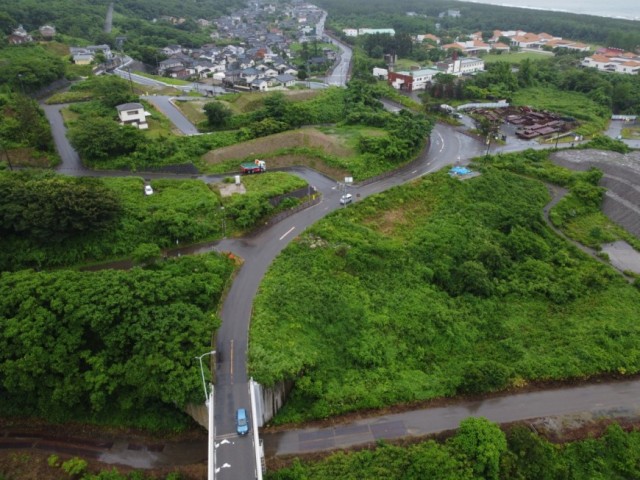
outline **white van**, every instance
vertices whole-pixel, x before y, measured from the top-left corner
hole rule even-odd
[[[340,204],[346,205],[347,204],[352,202],[353,201],[353,197],[352,194],[347,194],[349,193],[342,195],[340,199]]]

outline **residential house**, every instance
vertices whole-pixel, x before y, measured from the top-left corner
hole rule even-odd
[[[94,60],[94,55],[90,53],[78,53],[73,55],[72,57],[74,64],[79,65],[90,65]]]
[[[108,45],[96,45],[98,46],[76,47],[70,47],[69,50],[74,63],[80,65],[87,65],[92,63],[95,59],[97,53],[101,52],[107,62],[111,61],[113,59],[113,55]]]
[[[268,78],[272,78],[277,76],[279,73],[278,71],[272,68],[269,68],[263,71],[263,75]]]
[[[280,73],[284,73],[284,72],[289,66],[286,62],[279,57],[272,57],[269,61],[268,63],[275,69]]]
[[[275,78],[279,83],[285,87],[291,87],[295,85],[296,80],[297,80],[295,76],[287,74],[280,74],[275,77]]]
[[[46,40],[50,40],[54,38],[56,34],[56,30],[54,26],[48,25],[44,25],[39,27],[39,31],[42,38]]]
[[[172,67],[164,71],[163,75],[178,79],[186,79],[196,72],[194,69],[190,69],[182,65],[178,66]]]
[[[240,78],[244,79],[247,84],[249,84],[253,82],[253,81],[261,76],[261,73],[257,70],[255,68],[249,67],[250,68],[245,68],[241,70]]]
[[[290,75],[295,76],[297,77],[298,73],[298,70],[293,67],[289,66],[282,71],[281,74],[286,74]]]
[[[147,129],[148,125],[146,117],[151,115],[150,113],[145,111],[143,105],[139,103],[129,103],[116,106],[121,125],[131,125],[141,129]]]
[[[165,55],[170,56],[182,53],[182,49],[181,45],[169,45],[161,49],[161,52]]]
[[[99,52],[101,52],[106,60],[110,60],[113,58],[113,54],[109,46],[109,45],[103,44],[99,45],[93,45],[84,47],[95,55]]]
[[[158,75],[164,75],[168,71],[177,67],[184,68],[184,65],[180,59],[176,58],[169,58],[159,62],[158,69]]]
[[[14,29],[12,33],[7,38],[9,44],[14,45],[29,43],[33,41],[32,36],[24,29],[22,25],[19,25],[18,28]]]
[[[261,78],[257,78],[250,82],[246,82],[251,85],[250,86],[252,90],[265,91],[267,91],[270,85],[269,84],[269,80],[263,77]]]

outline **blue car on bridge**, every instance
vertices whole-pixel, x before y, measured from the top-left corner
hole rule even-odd
[[[244,408],[239,408],[236,413],[236,428],[238,435],[246,435],[249,431],[249,427],[247,413]]]

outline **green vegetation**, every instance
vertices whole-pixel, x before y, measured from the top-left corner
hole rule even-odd
[[[552,55],[546,52],[531,52],[528,51],[524,52],[502,53],[489,54],[482,56],[482,58],[486,64],[499,61],[507,62],[511,64],[519,64],[525,60],[530,60],[534,61],[546,58]]]
[[[43,112],[34,100],[20,93],[15,93],[0,94],[0,166],[5,165],[10,168],[18,166],[22,167],[29,166],[47,166],[54,165],[58,160],[54,147],[49,124]]]
[[[230,199],[225,202],[225,211],[239,229],[248,229],[259,224],[269,216],[294,206],[298,203],[297,199],[291,198],[274,205],[269,201],[273,198],[307,186],[305,181],[297,177],[281,172],[268,172],[258,175],[243,177],[243,183],[246,187],[247,193],[243,195],[232,195]]]
[[[569,188],[569,193],[550,211],[550,221],[569,237],[589,247],[600,249],[603,244],[619,240],[623,240],[640,250],[640,240],[610,220],[602,213],[601,204],[603,189],[597,186],[602,174],[597,169],[586,172],[576,172],[554,165],[548,158],[548,151],[529,151],[509,154],[501,154],[487,158],[476,158],[476,163],[480,165],[489,165],[495,168],[504,169]],[[591,148],[603,148],[608,143],[613,143],[615,149],[621,142],[607,138],[603,143],[599,143],[600,136],[591,141],[597,143]]]
[[[5,172],[0,177],[2,212],[0,228],[3,233],[0,237],[0,271],[68,265],[130,255],[140,243],[151,243],[163,248],[171,247],[178,240],[184,244],[221,236],[221,225],[220,201],[203,182],[184,180],[153,180],[153,196],[144,196],[142,178],[73,179],[44,173],[26,173],[12,174]]]
[[[552,111],[578,120],[580,125],[575,132],[585,136],[590,136],[606,129],[609,117],[609,111],[589,98],[584,94],[578,92],[562,91],[556,89],[536,87],[516,91],[513,97],[513,104],[530,106],[536,109]]]
[[[190,85],[191,82],[170,77],[165,77],[157,75],[150,74],[143,72],[139,71],[135,71],[134,73],[141,76],[159,81],[165,83],[169,85],[181,86]]]
[[[623,138],[625,139],[640,140],[640,128],[636,126],[632,126],[630,127],[626,127],[622,129],[621,133]]]
[[[604,373],[640,372],[639,328],[634,320],[640,314],[638,292],[611,269],[587,257],[551,233],[541,218],[541,208],[550,199],[542,183],[488,167],[481,176],[462,183],[442,172],[365,200],[320,222],[280,255],[265,278],[255,302],[250,335],[250,369],[255,379],[268,386],[282,380],[296,381],[290,399],[275,420],[279,422],[301,421],[356,410],[459,394],[493,391],[537,381],[583,378]]]
[[[4,416],[37,416],[53,421],[73,420],[104,424],[130,425],[155,430],[177,430],[190,424],[182,410],[187,402],[202,401],[200,373],[193,357],[210,348],[211,333],[220,323],[214,313],[233,268],[232,261],[214,254],[168,260],[144,269],[136,268],[126,271],[108,269],[95,272],[80,272],[65,270],[50,272],[23,271],[0,273],[0,414]]]
[[[7,85],[14,91],[20,91],[24,93],[31,93],[62,77],[64,73],[64,65],[61,59],[44,48],[37,45],[20,45],[0,49],[0,85]]]
[[[221,198],[202,182],[193,180],[155,180],[151,182],[155,194],[146,197],[143,192],[142,178],[68,178],[48,173],[12,172],[0,172],[0,271],[17,270],[24,268],[52,268],[131,256],[143,258],[154,257],[148,253],[173,247],[178,242],[183,245],[222,237],[224,227],[226,234],[250,229],[270,215],[292,206],[291,200],[273,206],[269,200],[304,187],[306,183],[298,177],[282,172],[270,172],[254,177],[243,177],[247,194]]]
[[[523,426],[516,426],[504,432],[483,418],[468,418],[462,422],[456,434],[445,442],[440,443],[430,440],[406,447],[401,447],[383,444],[372,450],[344,453],[336,453],[320,461],[299,462],[296,458],[291,466],[277,471],[268,471],[267,480],[323,480],[329,478],[408,480],[430,479],[435,480],[505,479],[520,480],[566,480],[639,478],[640,474],[639,463],[640,433],[636,430],[626,432],[618,425],[610,425],[601,437],[557,445],[533,433]]]

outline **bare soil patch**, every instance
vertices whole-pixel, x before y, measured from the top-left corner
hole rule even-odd
[[[352,156],[354,152],[349,148],[343,146],[340,138],[325,134],[313,128],[306,128],[301,130],[286,132],[261,138],[211,151],[203,157],[204,162],[211,165],[222,163],[226,161],[236,159],[239,163],[245,159],[267,157],[268,170],[302,165],[312,168],[332,178],[339,179],[348,174],[346,170],[328,165],[320,158],[312,153],[307,154],[299,153],[290,153],[279,155],[273,155],[277,151],[282,149],[305,148],[317,149],[327,154],[340,157]]]
[[[211,151],[204,155],[203,160],[208,164],[216,164],[233,159],[241,160],[251,156],[263,156],[281,149],[300,148],[318,148],[331,155],[340,156],[351,156],[354,152],[350,149],[344,147],[338,138],[327,135],[313,128],[307,128],[298,130],[285,132],[256,139]]]
[[[222,197],[228,197],[234,194],[246,194],[246,188],[241,182],[238,186],[234,183],[228,184],[224,183],[219,185],[219,190]]]

